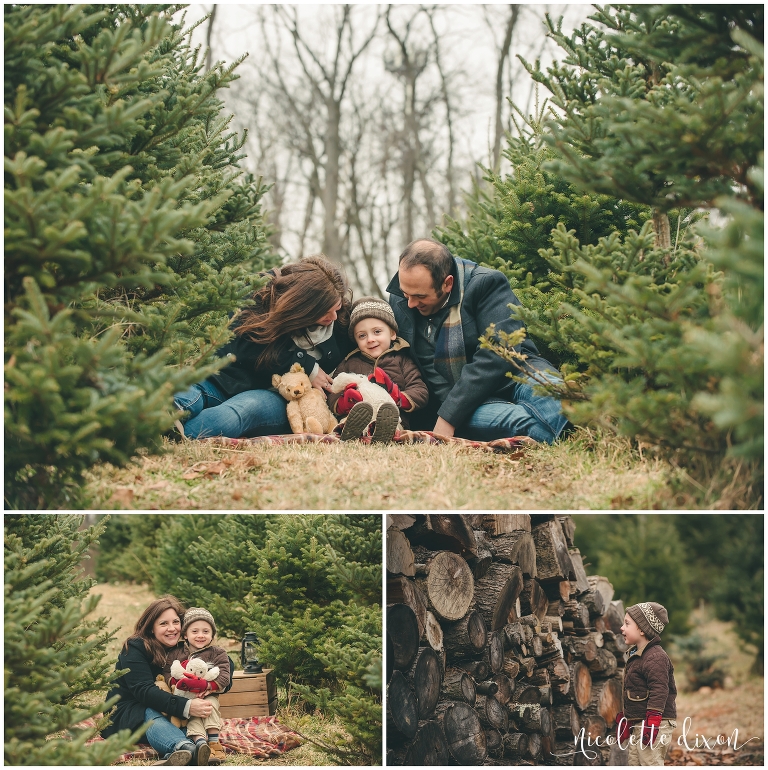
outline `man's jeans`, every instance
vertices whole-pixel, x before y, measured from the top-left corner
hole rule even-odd
[[[192,386],[188,391],[174,395],[174,406],[190,413],[188,418],[183,418],[185,435],[190,438],[203,438],[217,436],[234,438],[266,435],[287,434],[292,432],[286,414],[286,401],[276,393],[268,390],[249,390],[227,399],[214,383],[207,380]]]
[[[159,712],[151,708],[145,708],[145,721],[152,721],[146,732],[146,738],[148,742],[158,753],[163,758],[167,758],[173,751],[183,749],[194,751],[194,743],[188,739],[184,731],[174,725],[164,716]]]
[[[476,409],[469,421],[460,427],[456,432],[458,437],[481,441],[488,441],[516,436],[528,436],[537,441],[551,444],[557,439],[569,422],[562,412],[560,401],[552,397],[536,395],[533,390],[534,380],[529,380],[530,384],[517,383],[512,402],[495,398],[487,400]]]

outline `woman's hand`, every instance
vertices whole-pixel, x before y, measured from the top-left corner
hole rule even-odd
[[[322,390],[330,390],[333,381],[331,377],[327,374],[318,366],[318,372],[315,377],[311,381],[312,387]]]
[[[200,717],[204,718],[210,715],[212,711],[212,704],[205,700],[197,698],[191,699],[189,714],[190,717]]]

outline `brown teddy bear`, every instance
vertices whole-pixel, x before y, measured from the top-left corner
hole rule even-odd
[[[171,689],[162,674],[158,674],[156,678],[155,683],[160,689],[171,694]],[[171,716],[169,719],[173,725],[180,728],[186,726],[188,719],[181,719],[175,716]],[[166,717],[169,715],[163,713]]]
[[[277,388],[280,395],[288,401],[287,408],[287,415],[291,429],[294,434],[304,433],[329,434],[338,423],[328,408],[325,397],[322,391],[312,387],[311,382],[299,363],[294,363],[286,375],[272,375],[272,385]]]

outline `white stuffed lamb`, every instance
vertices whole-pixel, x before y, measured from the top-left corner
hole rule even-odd
[[[214,680],[218,677],[220,672],[219,667],[215,666],[209,668],[210,665],[198,658],[193,658],[188,660],[186,669],[178,660],[173,660],[170,671],[171,677],[177,680],[183,679],[186,674],[192,674],[209,682]],[[181,696],[190,699],[195,698],[197,693],[181,689],[174,685],[173,694]]]
[[[363,397],[363,402],[372,404],[373,409],[373,417],[372,422],[376,420],[376,415],[380,406],[385,403],[392,403],[397,409],[397,406],[388,392],[382,387],[368,380],[365,375],[349,373],[339,373],[333,380],[331,391],[335,393],[342,393],[349,383],[355,383],[359,391]],[[402,429],[402,423],[398,420],[398,429]]]

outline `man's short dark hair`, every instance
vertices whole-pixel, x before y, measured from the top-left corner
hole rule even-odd
[[[454,259],[447,247],[443,244],[431,239],[422,238],[413,241],[408,245],[399,257],[399,266],[407,270],[419,265],[426,267],[431,274],[434,291],[439,291],[448,275],[452,273],[454,265]]]

